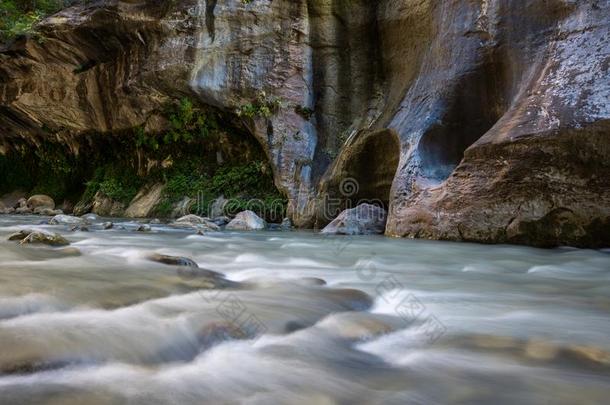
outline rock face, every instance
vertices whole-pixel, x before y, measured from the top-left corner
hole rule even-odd
[[[266,228],[266,224],[264,220],[253,212],[248,210],[238,213],[232,221],[227,224],[226,229],[229,230],[238,230],[247,231],[258,230],[262,230]]]
[[[343,211],[340,215],[322,230],[322,234],[356,235],[384,234],[387,218],[387,212],[381,207],[374,205],[364,203],[355,208]]]
[[[46,41],[21,38],[0,52],[0,151],[10,146],[11,139],[55,136],[74,144],[85,133],[118,131],[142,125],[149,131],[164,126],[159,112],[166,101],[187,94],[229,113],[261,96],[279,99],[281,104],[271,117],[236,117],[261,144],[273,168],[276,185],[289,199],[289,217],[300,227],[328,225],[343,208],[368,201],[381,203],[388,210],[387,235],[487,242],[509,242],[548,246],[567,244],[582,246],[610,245],[610,79],[610,0],[483,0],[443,2],[431,0],[250,0],[180,0],[172,2],[106,0],[68,9],[43,21],[38,27]]]

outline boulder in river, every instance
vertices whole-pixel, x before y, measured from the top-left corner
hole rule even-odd
[[[49,222],[50,225],[72,225],[81,224],[85,222],[82,218],[66,215],[60,214],[62,215],[57,215],[50,219]]]
[[[227,224],[231,221],[231,219],[225,216],[220,216],[218,217],[214,217],[211,219],[211,223],[212,222],[219,226],[223,226]]]
[[[136,230],[138,232],[151,232],[151,228],[150,226],[146,224],[142,224],[141,226],[140,224]]]
[[[81,219],[91,222],[97,221],[101,218],[99,216],[93,213],[89,213],[84,215],[83,216],[82,214]]]
[[[14,233],[10,235],[9,234],[8,240],[11,241],[20,241],[24,239],[30,234],[35,231],[31,230],[21,230],[19,231]]]
[[[384,233],[387,217],[387,212],[381,207],[374,205],[365,203],[360,205],[355,208],[343,211],[340,215],[322,230],[322,234],[358,235],[377,234]]]
[[[265,221],[252,211],[247,210],[237,214],[237,215],[226,227],[226,229],[231,230],[242,230],[246,231],[255,230],[262,230],[266,228],[266,224]]]
[[[64,237],[59,234],[46,232],[39,230],[23,230],[10,236],[9,235],[9,240],[16,241],[20,241],[21,244],[43,244],[51,246],[66,246],[70,244]]]
[[[29,208],[34,211],[39,208],[44,208],[55,209],[55,202],[50,196],[42,194],[37,194],[39,195],[34,195],[29,198],[26,203]]]
[[[199,267],[196,262],[189,258],[179,256],[175,256],[159,254],[156,253],[148,256],[148,260],[168,265],[177,266],[182,266],[198,268]]]
[[[191,214],[182,217],[176,220],[173,224],[175,226],[193,226],[198,229],[202,229],[205,231],[216,231],[221,230],[219,226],[207,218],[200,217],[196,215]]]
[[[105,222],[102,224],[102,228],[105,230],[108,230],[113,228],[114,226],[115,225],[111,222]]]

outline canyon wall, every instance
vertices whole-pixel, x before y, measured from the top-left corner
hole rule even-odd
[[[161,108],[169,99],[192,97],[229,114],[261,97],[279,99],[279,106],[270,117],[233,117],[261,144],[273,168],[277,187],[289,198],[289,214],[299,227],[325,226],[335,213],[327,208],[329,197],[343,208],[363,200],[379,200],[389,211],[387,235],[486,242],[508,242],[547,246],[566,244],[582,246],[610,246],[610,0],[478,0],[458,1],[404,0],[181,0],[172,2],[103,0],[65,10],[41,22],[37,38],[20,38],[0,51],[0,149],[7,150],[16,139],[38,140],[53,137],[75,145],[88,132],[110,133],[144,125],[147,131],[160,131],[166,124]],[[346,193],[346,178],[354,183]]]

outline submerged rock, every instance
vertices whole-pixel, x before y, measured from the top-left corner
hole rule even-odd
[[[114,226],[115,225],[111,222],[105,222],[102,224],[102,228],[105,230],[108,230],[113,228]]]
[[[150,226],[146,224],[141,224],[143,225],[139,225],[136,230],[138,232],[151,232],[151,228]]]
[[[153,254],[148,256],[148,260],[168,265],[177,266],[184,266],[197,268],[199,267],[196,262],[189,258],[177,256],[164,255],[160,254]]]
[[[405,326],[400,324],[400,318],[390,316],[363,312],[345,312],[343,313],[333,314],[328,317],[319,323],[316,327],[323,329],[330,333],[344,339],[353,340],[365,340],[395,331],[397,329]]]
[[[321,231],[324,234],[355,235],[384,234],[385,226],[387,219],[387,212],[381,207],[374,205],[365,203],[360,205],[356,208],[345,210],[334,220]]]
[[[248,210],[238,213],[236,216],[226,227],[227,230],[240,230],[244,231],[261,230],[265,229],[266,225],[265,221],[252,211]]]

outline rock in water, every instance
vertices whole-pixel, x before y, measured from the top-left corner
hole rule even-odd
[[[200,230],[209,231],[219,231],[220,227],[215,223],[206,218],[200,217],[196,215],[191,214],[182,217],[176,220],[172,225],[177,226],[193,226]]]
[[[345,210],[334,220],[321,231],[324,234],[355,235],[380,234],[384,233],[387,216],[387,212],[381,207],[374,205],[365,203],[360,205],[356,208]]]
[[[41,194],[39,195],[35,195],[30,197],[27,201],[27,207],[34,211],[39,208],[47,208],[53,210],[55,207],[55,202],[51,197],[46,195]]]
[[[183,257],[166,255],[158,254],[154,254],[149,256],[148,255],[148,260],[168,265],[178,266],[182,266],[198,268],[199,267],[196,262],[189,258]]]
[[[150,226],[146,224],[142,224],[141,226],[140,224],[136,230],[138,232],[151,232],[151,228]]]
[[[35,231],[31,230],[21,230],[17,232],[10,235],[8,238],[9,241],[20,241],[24,239],[30,234]]]
[[[190,215],[183,216],[175,220],[175,223],[180,223],[193,225],[200,224],[204,223],[206,220],[202,217],[192,214],[188,214]]]
[[[82,218],[66,215],[56,215],[56,216],[52,218],[49,220],[49,224],[54,225],[75,225],[82,224],[85,222]]]
[[[93,213],[87,213],[89,214],[82,215],[81,218],[85,221],[94,222],[99,220],[100,218],[99,216]]]
[[[225,216],[221,216],[217,217],[213,217],[211,221],[217,225],[219,226],[223,226],[227,224],[231,221],[231,219]]]
[[[262,230],[266,228],[266,222],[256,214],[252,211],[248,210],[239,213],[232,221],[227,224],[226,229],[231,230],[242,230],[246,231],[255,230]]]
[[[108,230],[113,228],[114,226],[115,225],[111,222],[105,222],[102,224],[102,228],[105,230]]]
[[[281,228],[284,230],[288,230],[292,229],[292,221],[288,218],[284,218],[281,224]]]
[[[23,230],[10,236],[9,235],[9,240],[15,241],[20,240],[20,244],[45,244],[51,246],[65,246],[69,245],[69,242],[59,234],[54,233],[50,233],[38,230]]]

